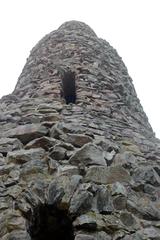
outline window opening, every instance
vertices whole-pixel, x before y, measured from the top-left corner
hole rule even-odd
[[[75,77],[75,73],[70,71],[66,72],[63,73],[62,82],[62,95],[64,98],[66,102],[66,104],[72,103],[76,103],[76,88]]]

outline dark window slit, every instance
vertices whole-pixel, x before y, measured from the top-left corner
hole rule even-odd
[[[73,103],[75,104],[76,102],[76,88],[75,77],[75,73],[70,71],[66,72],[63,73],[62,82],[62,94],[61,94],[65,100],[66,104]]]

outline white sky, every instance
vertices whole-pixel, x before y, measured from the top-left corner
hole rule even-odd
[[[82,21],[89,25],[94,30],[98,36],[107,40],[118,52],[122,58],[128,69],[129,73],[132,78],[138,95],[151,124],[158,138],[160,138],[160,110],[159,106],[160,98],[160,27],[160,0],[70,0],[0,0],[0,97],[12,92],[28,56],[30,51],[33,47],[44,35],[57,28],[65,21],[74,20]]]

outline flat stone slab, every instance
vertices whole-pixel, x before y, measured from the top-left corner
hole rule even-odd
[[[7,131],[4,133],[4,137],[18,138],[23,144],[25,144],[34,139],[37,138],[44,136],[47,134],[48,130],[47,128],[40,124],[26,124],[21,126],[21,125],[13,129],[11,129]]]
[[[108,167],[106,166],[90,166],[88,170],[85,177],[85,181],[87,182],[91,181],[96,183],[105,184],[109,184],[117,182],[129,182],[130,180],[131,179],[129,174],[128,171],[121,166]]]
[[[22,164],[32,160],[39,160],[43,158],[44,156],[45,151],[41,148],[35,148],[37,149],[22,150],[24,149],[11,152],[8,153],[7,158],[8,163],[15,163]]]
[[[86,135],[82,134],[67,134],[61,137],[64,141],[71,143],[73,146],[77,147],[81,147],[87,143],[92,142],[92,138]]]
[[[73,155],[70,159],[69,162],[72,164],[76,164],[74,165],[80,164],[84,164],[85,166],[90,165],[103,165],[103,166],[107,165],[103,154],[103,150],[95,145],[96,144],[91,143],[87,143],[74,154]]]
[[[7,154],[7,152],[20,149],[24,146],[23,145],[18,139],[14,138],[3,138],[1,139],[0,140],[0,153],[5,154]]]

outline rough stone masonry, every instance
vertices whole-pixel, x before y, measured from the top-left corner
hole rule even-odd
[[[160,141],[156,139],[154,134],[137,96],[131,79],[123,62],[114,48],[109,45],[105,40],[98,38],[92,29],[84,23],[76,21],[71,21],[63,24],[56,30],[47,35],[33,48],[20,76],[14,91],[0,100],[0,240],[7,240],[106,240],[160,240]]]

